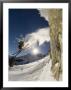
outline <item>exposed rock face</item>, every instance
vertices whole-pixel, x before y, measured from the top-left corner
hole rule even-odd
[[[40,10],[41,16],[45,17],[46,21],[48,16],[50,28],[50,35],[51,41],[50,39],[51,51],[52,65],[51,69],[53,73],[55,79],[58,80],[59,80],[60,74],[60,73],[62,70],[62,64],[61,66],[62,62],[61,58],[62,48],[62,9],[48,9],[47,11],[46,9],[44,13],[42,10]]]

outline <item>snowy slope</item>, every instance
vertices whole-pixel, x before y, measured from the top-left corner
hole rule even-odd
[[[41,80],[53,81],[54,79],[52,76],[51,72],[50,71],[51,63],[50,56],[46,56],[45,58],[38,61],[23,65],[18,65],[11,68],[10,67],[9,74],[9,80],[14,81],[28,81]]]

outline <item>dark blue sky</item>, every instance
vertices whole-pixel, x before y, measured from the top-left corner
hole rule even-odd
[[[24,36],[29,33],[33,32],[40,28],[44,28],[49,26],[47,21],[42,17],[40,15],[39,11],[36,9],[9,9],[9,52],[10,54],[16,52],[17,48],[16,38],[20,36],[22,34]]]

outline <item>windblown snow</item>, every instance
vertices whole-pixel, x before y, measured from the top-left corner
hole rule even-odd
[[[50,31],[49,27],[47,28],[38,29],[37,31],[26,35],[25,38],[26,44],[30,44],[28,45],[31,46],[35,44],[37,40],[39,41],[39,45],[43,43],[45,41],[49,42],[50,40],[50,33],[49,35]]]

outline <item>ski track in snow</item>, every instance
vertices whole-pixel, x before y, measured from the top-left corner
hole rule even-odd
[[[55,80],[52,76],[52,74],[50,70],[51,68],[51,63],[50,56],[46,56],[45,58],[38,61],[33,62],[28,64],[22,65],[17,65],[11,68],[10,67],[9,74],[9,81],[38,81],[36,80],[43,81],[45,80],[50,81],[55,81]]]

